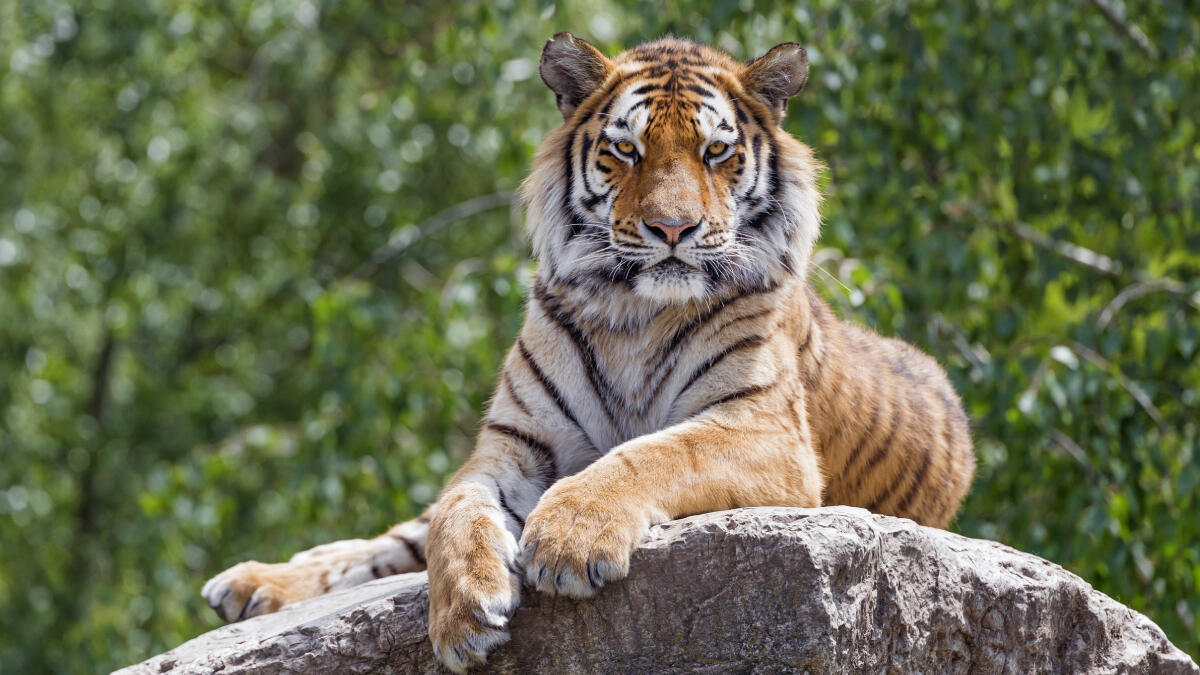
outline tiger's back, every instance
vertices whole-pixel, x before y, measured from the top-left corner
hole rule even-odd
[[[909,518],[927,526],[945,527],[953,518],[972,481],[976,464],[967,416],[943,369],[930,357],[902,341],[880,336],[860,326],[838,320],[823,301],[809,290],[807,301],[812,309],[811,332],[799,337],[798,351],[807,393],[809,418],[825,478],[824,503],[857,506],[879,513]]]

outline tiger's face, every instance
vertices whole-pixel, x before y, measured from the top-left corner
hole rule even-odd
[[[525,188],[536,252],[552,280],[600,292],[620,291],[656,305],[702,301],[709,296],[770,285],[805,268],[818,226],[816,180],[817,166],[809,150],[780,128],[788,97],[799,91],[808,75],[804,51],[794,44],[781,45],[746,65],[721,52],[683,40],[665,39],[607,58],[591,45],[568,34],[559,34],[546,45],[541,62],[541,76],[555,93],[565,121],[541,146]]]

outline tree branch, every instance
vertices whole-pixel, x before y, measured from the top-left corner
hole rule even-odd
[[[380,267],[391,262],[419,240],[435,231],[474,215],[494,209],[504,205],[511,205],[516,198],[515,191],[504,191],[477,197],[452,206],[435,215],[413,228],[405,228],[394,235],[387,245],[377,250],[370,260],[363,263],[350,274],[351,279],[366,279],[374,275]]]
[[[1037,246],[1103,275],[1116,278],[1124,276],[1131,277],[1137,282],[1155,285],[1154,290],[1162,290],[1174,295],[1185,296],[1189,291],[1188,285],[1176,279],[1168,277],[1157,277],[1139,269],[1126,270],[1119,262],[1105,255],[1072,242],[1056,239],[1023,222],[1001,222],[1002,227],[1018,237]],[[1193,297],[1192,303],[1196,306],[1197,302]]]
[[[1104,275],[1111,276],[1119,276],[1123,271],[1120,263],[1105,255],[1070,242],[1055,239],[1049,235],[1037,230],[1024,222],[1008,222],[1002,224],[1004,228],[1018,237],[1035,245]]]
[[[1107,0],[1090,0],[1113,28],[1122,33],[1129,39],[1133,41],[1142,53],[1149,59],[1157,59],[1157,51],[1147,36],[1138,26],[1125,20]]]
[[[1050,432],[1051,439],[1057,446],[1081,465],[1089,476],[1095,476],[1095,471],[1084,450],[1076,441],[1058,428],[1053,428]]]
[[[1153,403],[1147,393],[1135,382],[1129,378],[1114,364],[1106,359],[1096,351],[1078,342],[1071,342],[1071,349],[1094,365],[1113,374],[1119,383],[1135,400],[1156,423],[1161,426],[1163,422],[1162,414]]]
[[[1127,303],[1149,294],[1160,291],[1168,291],[1172,290],[1171,280],[1149,280],[1135,282],[1121,290],[1103,309],[1099,314],[1097,322],[1101,329],[1106,328],[1113,319],[1118,311]]]
[[[92,374],[92,385],[85,413],[99,424],[102,420],[106,410],[109,396],[111,375],[116,346],[116,342],[111,329],[106,329],[103,335],[102,342]],[[81,540],[88,537],[94,532],[96,515],[95,511],[97,474],[102,457],[95,451],[79,477],[79,495],[75,513]],[[89,572],[87,561],[87,548],[81,543],[72,548],[69,570],[76,579],[85,579]]]

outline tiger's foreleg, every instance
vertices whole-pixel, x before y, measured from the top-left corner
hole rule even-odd
[[[576,475],[560,480],[546,493],[527,520],[521,542],[521,557],[528,583],[543,592],[590,598],[604,582],[623,578],[628,572],[630,555],[649,525],[685,515],[740,507],[779,505],[809,507],[820,506],[822,483],[802,409],[764,392],[754,398],[735,399],[682,423],[624,443]]]
[[[209,580],[200,592],[207,602],[223,620],[232,622],[276,611],[285,605],[340,589],[351,587],[376,578],[402,573],[422,571],[425,567],[425,546],[432,508],[418,518],[392,527],[384,534],[369,540],[360,539],[344,540],[322,545],[297,553],[284,563],[266,564],[255,561],[243,562],[228,569]]]
[[[529,445],[540,443],[517,428],[486,421],[475,451],[443,491],[437,502],[428,537],[429,583],[429,635],[438,659],[457,673],[484,662],[488,652],[508,640],[507,622],[519,604],[521,571],[517,558],[517,544],[525,519],[557,475]]]

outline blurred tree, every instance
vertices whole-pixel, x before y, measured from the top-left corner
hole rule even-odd
[[[516,0],[471,3],[149,0],[143,3],[0,0],[0,672],[84,672],[127,665],[218,624],[197,594],[203,579],[242,558],[274,560],[330,539],[370,534],[419,511],[470,449],[476,421],[518,323],[530,265],[513,196],[533,149],[559,116],[535,72],[540,46],[556,30],[570,29],[613,52],[668,32],[712,43],[746,59],[786,39],[808,45],[813,76],[786,123],[829,164],[826,226],[812,281],[844,315],[917,343],[947,364],[975,419],[981,473],[955,529],[1044,555],[1155,619],[1184,649],[1200,653],[1196,352],[1200,341],[1200,150],[1195,113],[1200,107],[1200,21],[1186,3],[1044,2],[752,3],[584,2],[567,7]]]

